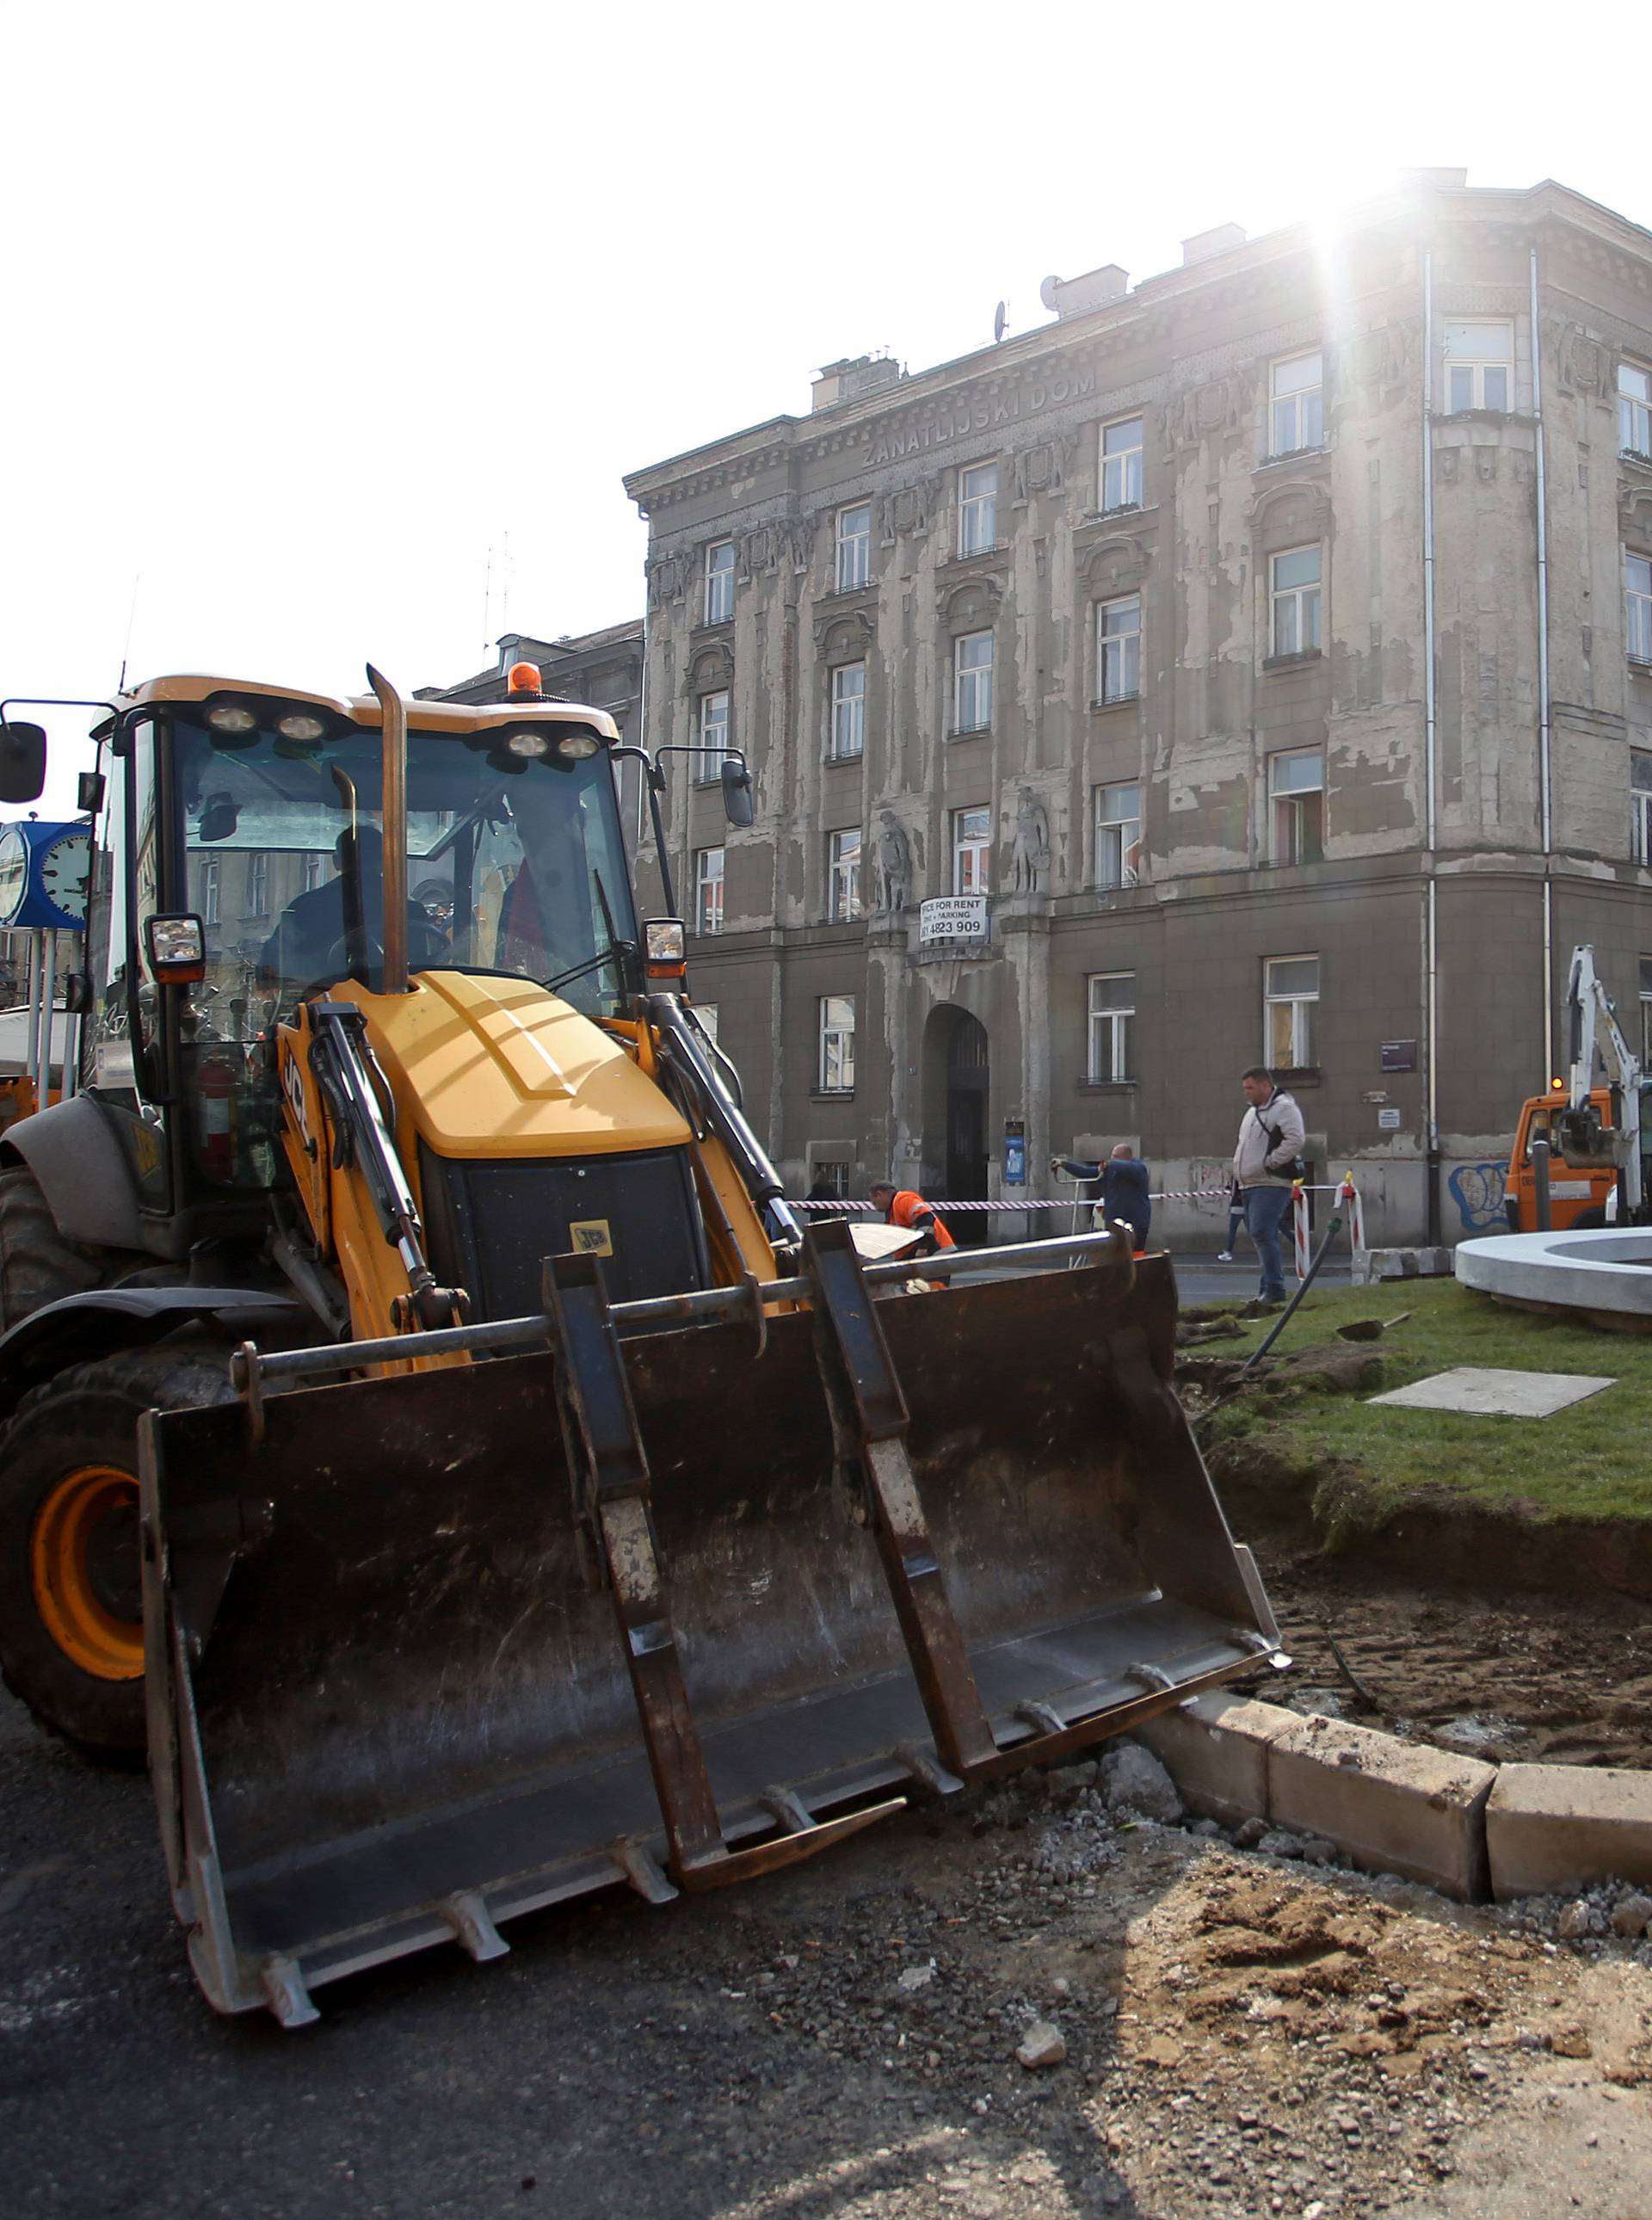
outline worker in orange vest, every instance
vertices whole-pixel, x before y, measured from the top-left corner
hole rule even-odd
[[[868,1195],[874,1207],[882,1212],[885,1223],[905,1229],[921,1232],[923,1237],[912,1253],[917,1257],[955,1248],[954,1238],[932,1207],[917,1191],[898,1189],[892,1182],[880,1180],[870,1183]],[[946,1284],[941,1281],[929,1283],[938,1288]]]

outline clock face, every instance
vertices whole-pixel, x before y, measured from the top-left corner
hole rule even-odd
[[[0,832],[0,926],[10,921],[19,909],[27,890],[28,852],[22,832],[13,823]]]
[[[62,835],[46,849],[40,865],[40,888],[59,911],[84,923],[86,915],[90,876],[90,836],[83,831]]]

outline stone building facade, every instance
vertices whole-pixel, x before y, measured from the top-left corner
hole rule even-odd
[[[1135,1142],[1168,1189],[1219,1184],[1241,1108],[1237,1073],[1266,1060],[1297,1094],[1323,1171],[1357,1170],[1373,1240],[1449,1239],[1500,1224],[1501,1168],[1518,1107],[1565,1054],[1558,1003],[1573,942],[1588,940],[1634,1035],[1652,989],[1652,234],[1561,186],[1470,190],[1462,172],[1427,171],[1331,237],[1303,227],[1250,242],[1232,226],[1187,242],[1182,266],[1134,286],[1113,265],[1044,288],[1050,323],[920,375],[865,358],[822,372],[808,418],[779,417],[627,477],[648,526],[647,739],[707,751],[676,761],[668,816],[681,903],[695,933],[689,976],[744,1076],[748,1108],[797,1191],[888,1169],[939,1197],[1047,1195],[1050,1154]],[[745,751],[758,800],[749,832],[725,827],[714,770],[724,745]],[[1216,1201],[1161,1213],[1173,1240],[1221,1222]]]

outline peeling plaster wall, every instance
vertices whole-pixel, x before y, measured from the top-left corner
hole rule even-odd
[[[726,832],[717,790],[673,768],[669,834],[686,908],[699,848],[726,848],[724,933],[695,946],[694,976],[742,1066],[758,1072],[774,1152],[800,1182],[819,1145],[934,1181],[946,1163],[945,1102],[933,1079],[932,1020],[955,1007],[979,1016],[991,1043],[988,1132],[997,1180],[1004,1119],[1025,1119],[1032,1194],[1050,1151],[1130,1137],[1165,1168],[1222,1160],[1231,1144],[1236,1073],[1263,1052],[1263,969],[1270,955],[1318,953],[1317,1063],[1299,1082],[1328,1163],[1367,1163],[1379,1194],[1374,1238],[1421,1238],[1426,1189],[1423,253],[1432,253],[1435,322],[1495,316],[1515,327],[1511,410],[1436,418],[1431,430],[1437,628],[1442,1144],[1454,1163],[1512,1126],[1521,1096],[1543,1082],[1541,905],[1546,868],[1556,885],[1555,967],[1563,980],[1571,901],[1619,963],[1652,945],[1651,876],[1629,857],[1628,748],[1652,745],[1652,678],[1624,665],[1622,547],[1652,545],[1652,473],[1616,456],[1612,386],[1620,354],[1652,360],[1652,251],[1632,227],[1552,185],[1524,195],[1427,190],[1374,219],[1330,265],[1297,233],[1231,249],[1100,308],[799,420],[778,418],[628,480],[649,521],[649,739],[689,743],[700,695],[723,688],[756,777],[757,823]],[[919,946],[917,905],[951,889],[953,814],[982,805],[994,813],[994,926],[984,947],[940,957]],[[1555,855],[1544,864],[1540,814],[1537,464],[1529,253],[1541,265]],[[1308,747],[1324,751],[1323,856],[1300,864],[1276,862],[1269,758]],[[875,907],[879,832],[905,835],[908,910],[829,922],[827,838],[861,828],[863,908]],[[1324,446],[1269,458],[1269,364],[1318,346],[1324,360]],[[1128,1085],[1098,1092],[1088,1077],[1088,978],[1097,972],[1134,978],[1136,1069]],[[1321,550],[1320,652],[1275,657],[1269,598],[1271,558],[1308,545]],[[1142,607],[1140,694],[1100,707],[1096,608],[1134,595]],[[1096,791],[1141,787],[1141,884],[1098,886]],[[853,1100],[821,1100],[816,1086],[820,1000],[857,998],[857,1076]],[[994,642],[992,731],[952,735],[955,642],[982,631]],[[1144,429],[1141,505],[1100,514],[1100,429],[1139,414]],[[829,762],[832,670],[865,662],[865,753]],[[958,474],[997,464],[996,546],[959,555]],[[835,517],[863,502],[871,511],[870,577],[836,590]],[[1030,895],[1011,889],[1017,818],[1025,803],[1044,812],[1049,864]],[[706,547],[727,538],[737,551],[733,620],[703,625]],[[1418,1043],[1414,1072],[1384,1074],[1382,1043]]]

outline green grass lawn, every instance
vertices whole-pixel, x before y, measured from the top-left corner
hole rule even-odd
[[[1412,1315],[1375,1343],[1387,1364],[1380,1393],[1459,1365],[1611,1376],[1617,1384],[1546,1419],[1495,1418],[1371,1406],[1364,1394],[1301,1393],[1283,1402],[1249,1397],[1214,1415],[1200,1433],[1206,1446],[1260,1429],[1287,1437],[1306,1468],[1333,1457],[1353,1462],[1382,1499],[1394,1500],[1422,1485],[1446,1485],[1481,1497],[1520,1498],[1554,1515],[1652,1518],[1652,1336],[1618,1335],[1505,1307],[1450,1281],[1428,1280],[1310,1292],[1272,1352],[1280,1356],[1334,1339],[1337,1327],[1353,1320]],[[1274,1319],[1246,1324],[1245,1341],[1213,1343],[1211,1351],[1243,1356],[1259,1344]]]

